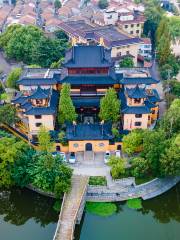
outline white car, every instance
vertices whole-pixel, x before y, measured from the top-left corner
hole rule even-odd
[[[69,163],[70,163],[74,164],[76,161],[76,157],[74,152],[71,152],[69,158]]]
[[[120,150],[116,150],[115,152],[115,156],[120,158],[121,156],[121,151]]]
[[[64,152],[54,152],[53,151],[52,156],[55,157],[59,155],[62,159],[63,162],[67,162],[66,156]]]
[[[107,150],[106,153],[104,155],[104,162],[107,164],[109,160],[110,154],[109,150],[108,152]]]

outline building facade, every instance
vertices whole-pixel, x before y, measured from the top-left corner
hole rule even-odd
[[[20,93],[14,98],[12,102],[17,108],[17,112],[26,131],[32,140],[36,140],[38,132],[41,126],[45,126],[49,131],[58,133],[59,129],[56,124],[58,109],[59,95],[63,84],[68,83],[72,87],[70,92],[72,101],[75,107],[78,117],[76,122],[66,124],[66,136],[68,143],[67,151],[88,151],[86,150],[98,151],[115,150],[120,148],[122,142],[114,142],[114,138],[112,134],[112,127],[111,123],[101,122],[98,116],[100,108],[100,103],[101,99],[106,93],[109,88],[114,88],[121,103],[121,116],[119,119],[119,132],[128,131],[137,128],[141,128],[145,129],[151,126],[158,118],[158,103],[160,100],[156,88],[157,81],[150,76],[147,70],[137,70],[133,73],[133,69],[115,71],[114,64],[112,59],[110,50],[101,45],[75,45],[67,51],[62,69],[53,70],[45,69],[26,69],[25,73],[18,82]],[[57,148],[62,150],[62,145],[56,143]]]

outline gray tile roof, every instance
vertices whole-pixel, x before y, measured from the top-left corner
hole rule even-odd
[[[125,77],[121,79],[120,82],[121,84],[126,85],[133,85],[142,84],[149,85],[159,83],[159,81],[151,77],[141,77],[131,78]]]
[[[126,88],[126,92],[129,98],[146,98],[147,96],[145,90],[145,88],[141,88],[137,85],[135,88]]]
[[[102,129],[102,125],[98,124],[77,124],[75,128],[72,124],[67,124],[66,134],[66,138],[69,140],[108,140],[113,138],[111,130],[112,126],[110,123],[105,123],[103,126],[103,131]]]
[[[66,55],[64,65],[66,67],[74,68],[73,67],[85,68],[84,67],[92,68],[95,67],[108,67],[112,65],[111,60],[111,52],[103,47],[104,46],[94,46],[90,45],[82,46],[78,45],[80,46],[73,46],[69,52],[68,53],[68,58]]]

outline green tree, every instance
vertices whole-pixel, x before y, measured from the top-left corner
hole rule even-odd
[[[38,139],[39,145],[39,149],[44,152],[51,152],[53,147],[53,143],[51,141],[51,137],[49,132],[43,125],[42,127],[41,125],[40,130],[38,133]]]
[[[61,8],[62,5],[60,1],[59,0],[55,0],[54,3],[54,4],[55,9],[59,10],[57,9]]]
[[[125,174],[125,160],[122,158],[117,157],[113,155],[111,155],[109,159],[108,164],[111,168],[111,174],[113,178],[113,179],[117,179],[121,177]]]
[[[12,70],[8,76],[7,81],[7,87],[12,88],[16,88],[17,86],[17,80],[19,80],[22,73],[22,69],[20,68],[16,68]]]
[[[15,107],[9,104],[5,104],[7,105],[0,106],[0,124],[2,123],[10,125],[12,125],[18,121],[18,119],[16,115],[16,111]]]
[[[57,196],[58,196],[64,192],[68,191],[71,185],[71,183],[72,169],[62,163],[61,158],[60,156],[54,157],[51,154],[47,153],[41,153],[34,155],[34,156],[33,160],[29,167],[28,171],[33,185],[45,191],[55,192]]]
[[[12,58],[18,61],[22,61],[27,64],[32,64],[32,54],[33,50],[43,35],[43,32],[38,28],[34,26],[25,26],[13,25],[12,27],[8,28],[4,34],[0,37],[0,44],[9,58]]]
[[[155,176],[159,175],[160,165],[160,160],[161,156],[165,151],[166,147],[169,145],[169,141],[166,138],[165,132],[161,130],[157,131],[153,130],[154,131],[147,130],[144,132],[143,141],[143,150],[141,153],[141,157],[147,159],[149,166],[151,170],[151,173]]]
[[[125,57],[121,62],[120,60],[119,66],[123,68],[130,68],[134,67],[134,63],[132,57]]]
[[[69,38],[67,34],[62,30],[58,30],[54,32],[54,33],[56,37],[57,38],[61,40],[63,40],[67,42]]]
[[[173,134],[179,133],[180,129],[180,99],[175,99],[172,103],[170,107],[164,115],[160,122],[160,126],[162,130],[166,132],[166,134],[169,138],[173,136]]]
[[[162,156],[160,160],[160,164],[161,174],[163,176],[179,176],[180,174],[180,134],[178,134],[175,139],[172,139],[171,144],[169,148],[166,148],[165,152]]]
[[[57,61],[63,57],[64,57],[66,46],[67,48],[67,44],[56,39],[52,39],[47,37],[42,36],[39,40],[36,45],[33,49],[32,58],[32,62],[33,62],[42,66],[43,67],[49,67],[52,63]]]
[[[133,130],[129,133],[130,134],[124,136],[122,142],[123,140],[123,151],[129,155],[131,155],[141,149],[142,149],[143,143],[143,137],[144,131],[140,129],[135,129]]]
[[[14,167],[14,163],[21,157],[24,150],[27,146],[24,142],[20,141],[17,142],[15,138],[3,137],[0,141],[0,187],[9,187],[13,185],[14,183],[12,176],[12,172]]]
[[[163,34],[167,32],[168,30],[169,32],[169,19],[167,17],[163,17],[159,23],[156,33],[156,41],[159,42]]]
[[[100,106],[100,111],[99,116],[101,120],[108,121],[113,121],[111,122],[116,123],[120,117],[120,100],[118,99],[116,91],[112,88],[109,88],[106,93],[106,94],[102,99],[101,97]]]
[[[62,87],[60,95],[59,106],[59,112],[58,117],[60,125],[61,124],[65,123],[67,120],[67,122],[71,122],[76,121],[77,116],[74,105],[73,104],[72,100],[70,96],[70,85],[68,84],[63,84]]]
[[[143,158],[139,157],[134,157],[136,158],[133,158],[131,163],[132,169],[132,174],[133,176],[138,178],[142,178],[146,176],[147,176],[149,169],[149,165],[147,160]]]
[[[98,5],[100,9],[104,9],[108,7],[108,5],[109,5],[107,0],[99,0]]]
[[[158,44],[157,48],[158,54],[158,59],[160,66],[161,66],[167,63],[168,59],[169,58],[171,54],[170,41],[170,36],[168,32],[165,32],[161,37]]]

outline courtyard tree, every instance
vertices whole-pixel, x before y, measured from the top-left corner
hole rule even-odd
[[[12,125],[18,121],[18,117],[16,115],[16,111],[15,107],[10,104],[5,104],[7,105],[0,106],[0,124],[4,123],[5,124]]]
[[[74,105],[73,104],[72,100],[70,96],[70,85],[68,84],[63,84],[62,87],[60,95],[59,105],[59,109],[58,118],[60,124],[64,124],[66,122],[71,122],[76,121],[77,117],[77,116]]]
[[[161,66],[167,63],[168,59],[169,58],[171,54],[170,41],[171,41],[169,32],[168,31],[164,33],[161,37],[158,43],[157,49],[158,55],[158,59],[160,66]]]
[[[121,62],[120,60],[119,66],[123,68],[130,68],[134,67],[134,63],[132,57],[125,57]]]
[[[61,8],[62,5],[60,1],[59,0],[55,0],[54,3],[54,7],[56,11],[60,8]]]
[[[160,160],[160,164],[161,174],[163,176],[179,176],[180,174],[180,134],[179,134],[174,138],[176,139],[172,138],[171,143],[169,148],[166,148],[165,152],[162,156]]]
[[[143,145],[143,137],[144,131],[140,129],[135,129],[133,130],[129,133],[130,134],[124,136],[122,142],[123,140],[123,151],[129,155],[131,155],[136,152],[142,149]]]
[[[109,5],[107,0],[99,0],[98,4],[99,8],[104,9],[108,7],[108,5]]]
[[[101,99],[100,104],[100,111],[99,116],[101,120],[108,121],[113,121],[111,122],[115,123],[119,120],[120,116],[120,100],[118,99],[116,91],[112,88],[109,88],[107,91],[105,96]]]
[[[111,174],[113,178],[113,179],[117,179],[122,177],[125,173],[125,160],[122,158],[117,157],[113,155],[111,155],[109,159],[108,164],[111,168]]]
[[[16,88],[17,86],[17,80],[19,80],[22,73],[22,69],[20,68],[16,68],[12,70],[9,74],[7,80],[7,87],[12,88]]]
[[[51,152],[53,147],[53,142],[51,142],[51,137],[49,131],[43,126],[41,126],[39,131],[38,134],[39,149],[43,152]]]

